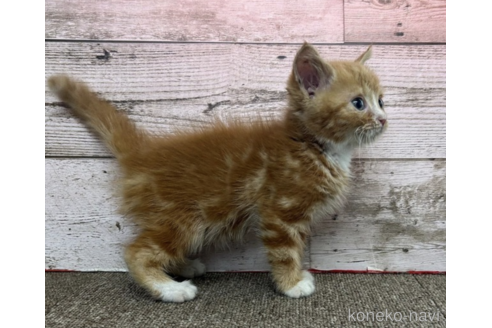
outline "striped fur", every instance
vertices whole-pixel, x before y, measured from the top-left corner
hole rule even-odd
[[[124,113],[90,91],[87,86],[66,76],[52,76],[48,82],[51,90],[97,133],[117,158],[121,166],[122,212],[131,216],[140,227],[140,234],[126,250],[125,259],[129,270],[134,279],[155,297],[164,301],[181,302],[193,299],[198,291],[190,282],[175,282],[169,274],[176,274],[188,277],[204,273],[205,269],[198,260],[189,260],[190,256],[198,253],[207,245],[222,244],[239,239],[250,229],[256,229],[264,244],[272,269],[273,279],[279,291],[290,297],[307,296],[314,292],[314,281],[310,274],[302,270],[302,257],[312,222],[334,213],[343,206],[349,188],[351,155],[354,148],[372,141],[387,128],[386,114],[379,104],[382,94],[378,79],[363,63],[372,55],[370,48],[354,62],[325,62],[312,46],[306,43],[298,51],[287,83],[288,105],[282,120],[241,123],[233,120],[216,122],[210,126],[171,135],[155,136],[137,128]],[[366,107],[359,111],[352,101],[357,98],[362,99]]]

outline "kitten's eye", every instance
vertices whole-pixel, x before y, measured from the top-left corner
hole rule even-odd
[[[355,98],[351,101],[354,107],[358,110],[364,110],[365,108],[366,107],[363,99],[359,97]]]
[[[384,102],[382,98],[379,99],[379,104],[381,108],[384,108]]]

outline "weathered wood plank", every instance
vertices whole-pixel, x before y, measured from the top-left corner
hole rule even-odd
[[[195,122],[207,122],[212,114],[225,115],[278,116],[285,104],[285,82],[291,69],[291,62],[298,47],[294,45],[272,46],[261,45],[187,44],[131,44],[53,43],[47,42],[46,47],[46,76],[59,73],[68,73],[85,81],[106,98],[128,112],[133,119],[143,126],[168,132],[173,128],[188,127]],[[362,150],[359,155],[363,158],[445,158],[445,46],[376,46],[369,65],[379,74],[386,89],[385,102],[389,117],[390,127],[381,140],[368,149]],[[57,101],[48,91],[46,97],[46,156],[110,156],[100,143],[78,122],[69,115],[65,109],[53,103]],[[360,46],[318,46],[319,51],[328,59],[354,59],[365,47]],[[97,59],[104,48],[115,51],[110,59]]]
[[[47,76],[59,73],[68,73],[85,80],[108,98],[115,101],[183,100],[223,94],[232,90],[249,100],[248,90],[263,93],[284,91],[287,78],[291,70],[293,58],[300,45],[252,45],[230,44],[172,44],[109,43],[75,42],[45,42],[45,71]],[[428,101],[434,106],[445,103],[444,99],[433,100],[432,94],[424,92],[428,89],[446,89],[446,45],[406,46],[384,45],[373,47],[373,57],[367,64],[379,75],[382,83],[386,88],[404,88],[404,93],[421,101]],[[316,47],[323,57],[332,60],[352,60],[365,50],[368,46],[344,45],[318,45]],[[111,51],[111,57],[104,59],[103,48]],[[48,93],[47,102],[55,99]],[[419,92],[425,93],[422,97],[418,97]]]
[[[132,240],[138,230],[135,224],[128,218],[118,214],[118,204],[117,187],[114,183],[119,173],[115,161],[111,159],[45,159],[45,207],[45,264],[47,269],[62,269],[88,271],[127,271],[123,258],[124,246]],[[202,258],[209,271],[269,271],[269,265],[261,243],[253,231],[247,235],[243,244],[231,244],[229,249],[211,249],[204,252]],[[304,267],[309,268],[309,250],[305,250]]]
[[[345,28],[345,42],[420,42],[446,42],[446,0],[374,0],[370,1],[356,0],[345,0],[344,8]]]
[[[429,109],[422,114],[418,114],[419,108],[404,108],[390,114],[390,128],[377,142],[354,153],[355,158],[446,158],[445,149],[446,145],[445,134],[445,108],[435,108]],[[107,157],[111,155],[97,137],[63,107],[59,106],[46,106],[45,155],[61,157]],[[195,124],[207,123],[210,118],[207,114],[208,104],[213,103],[203,99],[204,103],[187,105],[180,102],[146,103],[132,105],[129,111],[131,117],[138,125],[150,130],[163,133],[171,133],[177,129],[186,129]],[[231,114],[235,116],[248,115],[254,117],[256,113],[261,113],[261,117],[277,117],[281,113],[280,109],[285,105],[281,102],[257,102],[243,105],[233,104],[229,101],[215,108],[218,114]],[[128,104],[120,104],[122,108],[129,109]]]
[[[45,4],[45,36],[49,39],[140,40],[191,41],[264,42],[301,42],[306,39],[312,42],[337,43],[343,42],[343,0],[306,0],[301,2],[293,0],[284,1],[276,0],[267,2],[256,0],[251,0],[246,2],[221,0],[217,1],[197,0],[158,1],[131,0],[103,1],[90,0],[80,1],[58,0],[47,0]]]
[[[419,270],[443,270],[445,263],[445,161],[354,161],[355,178],[353,191],[347,209],[334,220],[328,218],[317,226],[311,241],[311,253],[306,255],[306,264],[316,269],[364,269],[371,267],[396,271]],[[118,173],[115,161],[111,159],[52,159],[45,159],[46,183],[45,187],[46,197],[46,267],[52,269],[95,270],[126,270],[122,257],[123,246],[132,239],[136,230],[130,219],[117,214],[117,199],[113,182]],[[204,257],[210,271],[236,270],[241,271],[269,270],[260,242],[250,235],[245,245],[233,246],[230,251],[210,252]]]
[[[362,161],[356,162],[354,187],[349,202],[349,206],[333,220],[324,220],[317,228],[311,242],[311,263],[313,268],[323,270],[331,270],[335,269],[354,270],[417,271],[421,270],[446,271],[446,182],[445,161],[406,161],[372,162]]]

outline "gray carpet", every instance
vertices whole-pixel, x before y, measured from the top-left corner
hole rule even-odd
[[[102,273],[46,272],[45,277],[45,323],[47,327],[223,327],[415,327],[446,327],[446,275],[372,274],[315,274],[316,292],[310,298],[290,299],[275,292],[267,273],[208,273],[202,277],[193,279],[200,292],[195,300],[180,304],[172,304],[155,301],[133,282],[127,273]]]

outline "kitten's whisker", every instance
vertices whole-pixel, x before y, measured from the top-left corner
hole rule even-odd
[[[368,152],[370,156],[368,157],[369,161],[371,161],[373,153],[372,152],[373,148],[372,148],[373,146],[371,141],[373,140],[372,135],[372,133],[370,138],[368,134],[367,136],[367,140],[366,144],[368,145]]]
[[[360,164],[361,157],[362,139],[360,128],[359,126],[355,131],[355,135],[358,142],[358,158]]]

